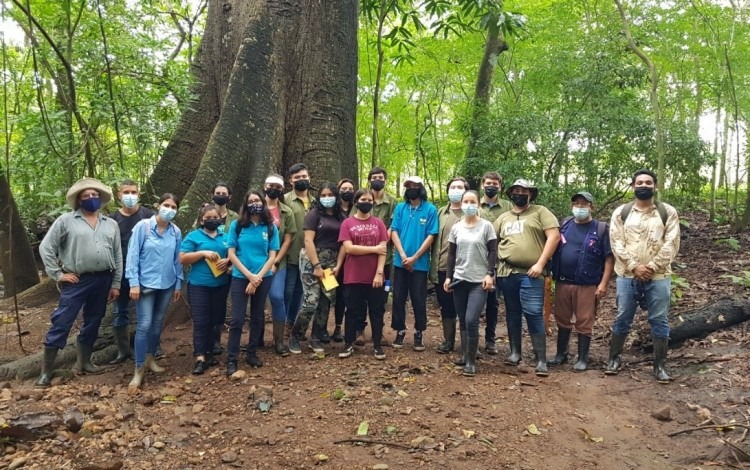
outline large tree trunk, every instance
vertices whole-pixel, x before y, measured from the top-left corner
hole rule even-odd
[[[39,277],[36,263],[31,245],[18,211],[7,180],[4,174],[0,173],[0,269],[3,275],[4,297],[10,297],[39,283]]]
[[[355,122],[357,63],[357,2],[353,0],[296,0],[292,1],[244,0],[212,3],[199,57],[204,63],[196,90],[198,103],[209,102],[216,120],[215,125],[201,112],[186,112],[171,143],[151,178],[155,193],[170,191],[185,196],[185,202],[193,209],[209,198],[211,186],[218,180],[226,181],[235,188],[234,208],[240,204],[241,194],[248,188],[260,188],[267,173],[274,171],[282,173],[293,163],[304,162],[309,166],[314,185],[344,176],[354,179],[358,176],[355,142]],[[177,220],[183,225],[195,219],[192,209]],[[230,37],[231,47],[224,44],[224,36]],[[212,94],[216,101],[207,99],[204,94]]]

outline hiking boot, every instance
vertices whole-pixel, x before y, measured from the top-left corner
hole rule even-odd
[[[414,334],[414,340],[413,349],[416,351],[420,351],[420,352],[425,350],[425,347],[423,341],[423,332],[421,331],[416,331]]]
[[[109,362],[109,365],[116,365],[121,364],[128,360],[131,356],[130,341],[129,343],[128,325],[123,326],[113,327],[114,337],[118,350],[116,358]]]
[[[254,368],[259,368],[263,366],[263,363],[256,353],[248,353],[246,356],[246,363],[250,366]]]
[[[406,333],[406,332],[407,331],[403,330],[402,331],[398,331],[395,339],[393,343],[393,348],[398,349],[404,348],[403,347],[404,341]]]
[[[578,334],[578,361],[574,364],[573,369],[576,372],[582,372],[587,370],[589,359],[589,353],[591,338],[591,336],[584,335],[582,334]]]
[[[437,348],[437,352],[440,354],[448,354],[453,351],[455,345],[456,323],[456,318],[452,319],[442,319],[442,325],[444,340]]]
[[[226,376],[230,376],[237,372],[237,362],[235,361],[229,361],[227,362],[227,366],[226,373],[225,371]]]
[[[202,375],[207,369],[208,371],[208,366],[205,361],[201,360],[197,360],[194,365],[192,372],[193,375]]]
[[[55,347],[46,347],[45,346],[41,372],[35,384],[35,388],[46,388],[50,386],[52,378],[53,378],[55,361],[59,350]]]
[[[547,361],[547,365],[555,366],[567,363],[569,358],[569,341],[572,331],[572,329],[558,328],[557,347],[557,351],[555,356]]]
[[[206,354],[205,357],[206,368],[211,367],[219,365],[219,361],[210,354]]]
[[[331,334],[331,340],[335,342],[339,343],[344,341],[344,338],[342,334],[342,330],[341,325],[336,325],[334,331],[332,336]]]
[[[619,371],[622,365],[621,362],[621,355],[627,335],[619,335],[613,334],[611,339],[608,363],[605,370],[605,375],[616,375]]]

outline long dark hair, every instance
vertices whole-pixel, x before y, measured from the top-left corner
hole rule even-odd
[[[264,208],[260,216],[261,222],[265,224],[269,227],[273,225],[273,219],[266,205],[265,196],[263,193],[257,190],[250,190],[245,193],[239,215],[238,224],[238,229],[250,226],[251,220],[251,216],[248,211],[247,206],[248,205],[247,201],[250,195],[256,195],[260,198],[260,202]]]
[[[328,215],[327,209],[331,209],[333,212],[333,216],[340,221],[345,218],[343,213],[342,213],[340,201],[338,188],[336,184],[332,182],[325,182],[320,188],[318,192],[319,196],[316,201],[316,208],[321,215]],[[335,202],[333,207],[329,208],[324,207],[320,201],[320,195],[324,189],[328,189],[332,191],[333,195],[335,198]]]
[[[198,221],[198,226],[203,227],[203,218],[206,212],[213,210],[218,214],[218,210],[217,206],[213,203],[203,203],[200,208],[198,212],[197,223]]]

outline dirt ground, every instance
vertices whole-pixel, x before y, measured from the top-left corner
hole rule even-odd
[[[370,343],[345,360],[335,357],[343,345],[332,343],[324,360],[307,353],[280,359],[267,348],[260,353],[266,365],[259,369],[245,368],[246,378],[232,382],[224,376],[223,364],[202,376],[191,376],[191,325],[171,326],[163,334],[166,374],[148,376],[143,391],[133,397],[126,392],[134,364],[115,366],[101,376],[72,377],[47,390],[34,390],[32,380],[0,384],[0,424],[29,412],[46,412],[59,416],[77,409],[82,415],[82,430],[72,433],[71,420],[52,426],[49,437],[19,442],[1,438],[0,467],[97,469],[308,468],[354,469],[411,467],[464,469],[701,468],[750,466],[747,428],[708,429],[668,437],[669,433],[703,425],[750,424],[749,324],[740,324],[671,350],[668,365],[676,380],[661,386],[652,379],[650,355],[635,347],[626,352],[627,367],[616,377],[605,377],[602,371],[607,354],[614,303],[614,284],[601,309],[592,346],[590,371],[573,374],[570,364],[551,369],[549,378],[534,376],[529,342],[524,342],[525,365],[516,368],[501,364],[508,347],[504,322],[498,324],[500,355],[481,358],[476,378],[464,378],[451,363],[455,356],[438,355],[434,349],[441,340],[439,313],[431,308],[426,352],[386,348],[387,360],[375,360]],[[675,272],[689,283],[672,312],[673,317],[725,295],[748,295],[721,275],[748,270],[750,237],[733,235],[740,243],[739,251],[714,241],[731,236],[727,229],[708,229],[705,217],[695,213],[685,231]],[[39,350],[53,304],[20,312],[26,350]],[[10,311],[1,311],[5,324],[0,331],[0,356],[5,361],[21,356]],[[365,422],[367,443],[337,442],[355,438]],[[548,357],[554,354],[555,334],[548,339]],[[647,328],[640,313],[636,328]]]

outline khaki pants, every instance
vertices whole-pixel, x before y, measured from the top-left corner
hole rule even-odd
[[[560,281],[557,281],[555,287],[555,295],[554,314],[556,322],[559,328],[569,329],[574,328],[577,333],[589,336],[592,335],[596,317],[596,313],[598,302],[595,295],[597,286],[577,285]]]

